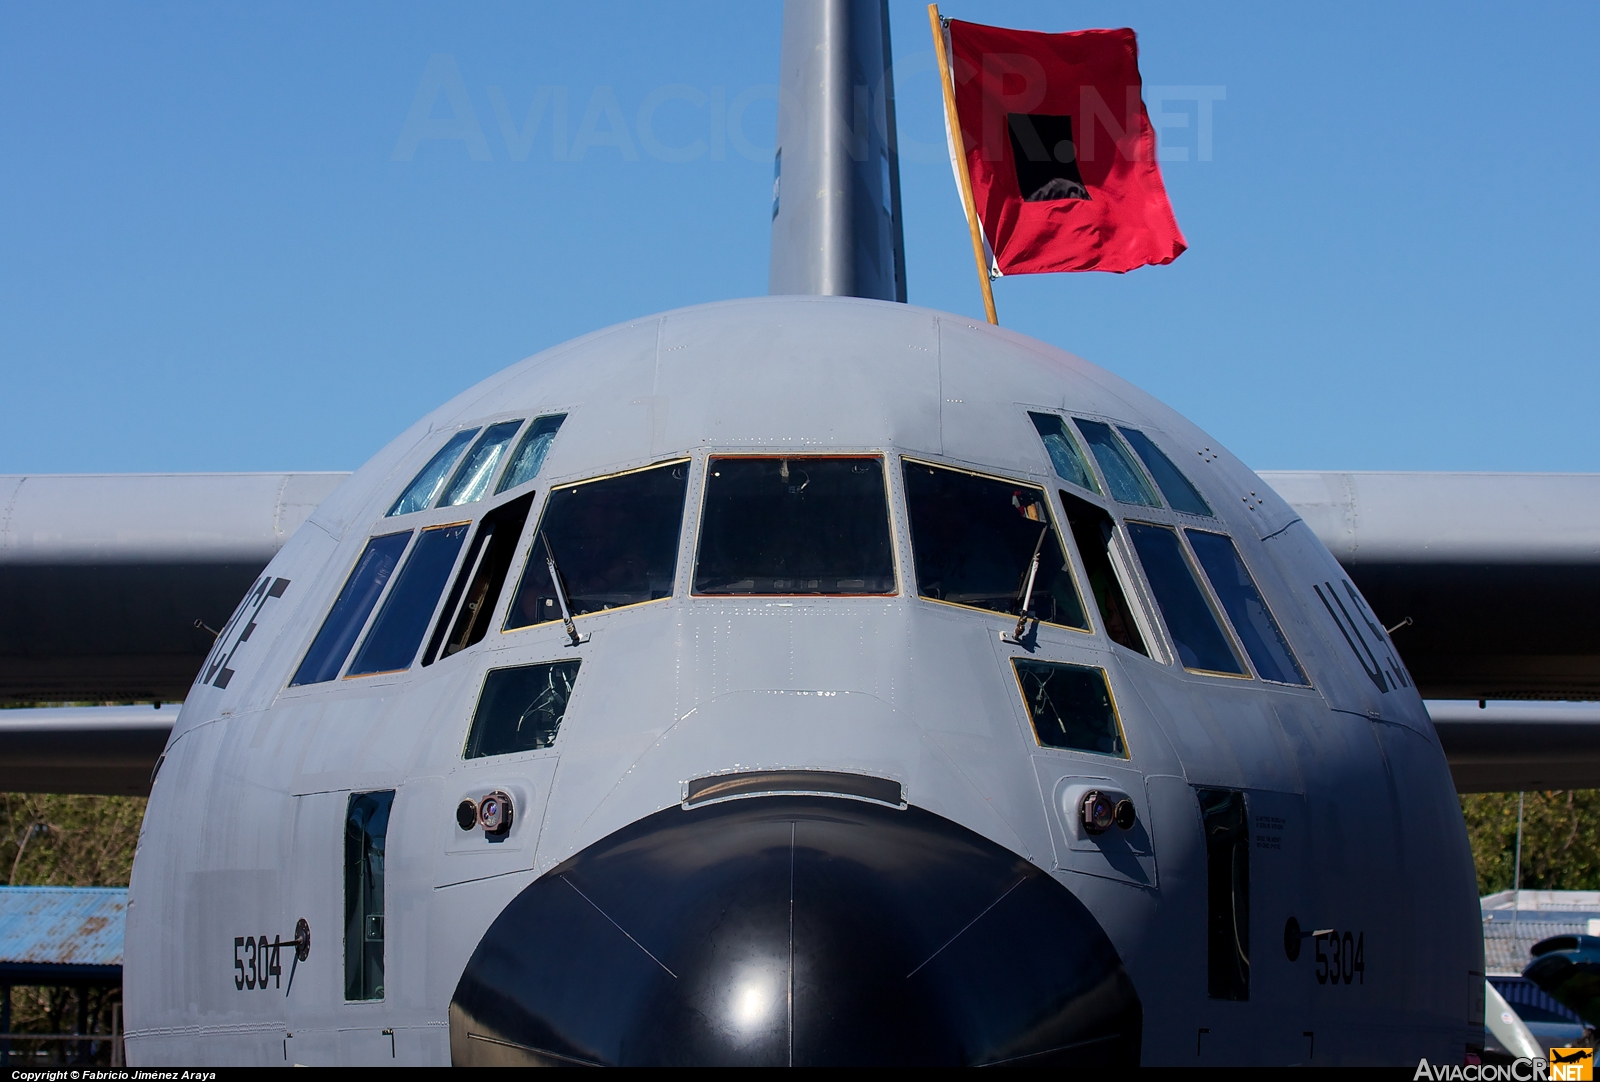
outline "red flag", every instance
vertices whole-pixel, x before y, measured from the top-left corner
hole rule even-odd
[[[1122,273],[1144,265],[1170,263],[1187,246],[1173,215],[1156,160],[1154,135],[1142,100],[1135,33],[1129,28],[1053,34],[1011,30],[952,20],[948,24],[956,108],[963,135],[975,205],[998,270],[1004,274],[1095,270]]]

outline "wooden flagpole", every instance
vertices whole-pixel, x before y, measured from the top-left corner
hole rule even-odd
[[[946,122],[955,152],[961,197],[968,220],[969,230],[979,277],[987,320],[991,325],[999,325],[980,226],[974,199],[965,147],[957,113],[951,67],[937,3],[931,3],[928,8],[944,99]]]

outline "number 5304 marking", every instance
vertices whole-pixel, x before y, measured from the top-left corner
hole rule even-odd
[[[1319,984],[1364,984],[1364,932],[1339,931],[1335,930],[1316,936],[1317,980]]]
[[[234,937],[234,981],[236,989],[266,989],[270,979],[276,988],[281,986],[281,949],[285,944],[272,942],[265,935],[258,937]]]

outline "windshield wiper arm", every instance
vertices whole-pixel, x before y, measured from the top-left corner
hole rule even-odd
[[[1001,636],[1005,641],[1021,644],[1027,629],[1032,596],[1040,564],[1043,544],[1049,532],[1048,523],[1042,530],[1034,548],[1026,575],[1018,590],[1019,612],[1017,625],[1011,634]],[[1038,622],[1035,617],[1034,624]]]
[[[540,537],[546,551],[546,564],[560,610],[563,624],[573,646],[579,645],[588,641],[589,635],[580,635],[577,631],[569,603],[563,579],[556,562],[552,548],[545,533],[541,530]]]

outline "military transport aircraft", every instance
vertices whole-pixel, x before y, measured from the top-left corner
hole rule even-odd
[[[462,393],[401,434],[355,474],[0,478],[0,689],[14,699],[117,697],[183,701],[172,709],[0,722],[3,787],[151,794],[131,883],[126,952],[127,1053],[130,1064],[1322,1064],[1458,1062],[1482,1046],[1484,964],[1474,873],[1455,791],[1594,781],[1593,726],[1564,715],[1430,721],[1423,696],[1585,698],[1600,686],[1593,608],[1600,582],[1600,480],[1590,477],[1256,474],[1180,415],[1102,368],[1018,333],[906,304],[891,113],[867,156],[842,153],[824,104],[887,63],[887,13],[878,0],[787,0],[781,80],[804,107],[779,124],[786,182],[823,198],[785,201],[773,224],[772,295],[640,317],[540,353]],[[1403,653],[1386,629],[1410,617]]]

